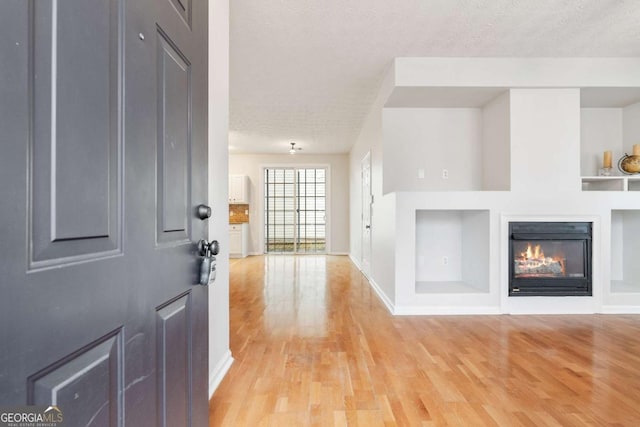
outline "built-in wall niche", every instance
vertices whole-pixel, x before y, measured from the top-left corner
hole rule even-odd
[[[489,293],[490,289],[489,275],[490,271],[490,215],[488,210],[417,210],[416,215],[416,293]]]
[[[611,293],[640,293],[640,264],[638,256],[640,250],[640,210],[613,210],[611,214]]]
[[[442,88],[438,91],[431,87],[429,91],[421,91],[418,98],[395,99],[383,109],[384,192],[403,191],[509,191],[511,187],[510,102],[509,89],[482,91],[478,88]]]
[[[581,150],[580,157],[581,163],[582,187],[583,191],[639,191],[638,181],[620,172],[617,166],[619,160],[623,155],[632,153],[633,145],[640,143],[640,92],[637,88],[613,89],[594,88],[581,90]],[[611,177],[598,177],[599,171],[603,166],[604,151],[612,151],[611,167]]]

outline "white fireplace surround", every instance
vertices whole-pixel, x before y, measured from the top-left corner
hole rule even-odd
[[[603,300],[602,253],[601,223],[599,216],[572,216],[542,215],[530,216],[501,214],[500,273],[501,278],[500,295],[501,313],[518,314],[582,314],[602,312]],[[508,296],[509,282],[509,225],[512,222],[592,222],[592,296],[556,297],[538,297],[524,296],[512,297]]]
[[[351,165],[358,168],[365,149],[372,152],[373,192],[371,285],[393,314],[525,314],[640,313],[640,237],[640,176],[597,177],[604,150],[613,150],[614,163],[640,141],[640,58],[396,58],[351,155]],[[568,297],[508,296],[508,223],[530,221],[592,222],[593,226],[592,265],[592,296]],[[359,232],[357,206],[352,217],[352,231]],[[358,180],[352,185],[353,199],[360,199]],[[358,242],[352,256],[358,262]],[[352,234],[352,248],[360,236]],[[469,261],[468,253],[478,254]]]

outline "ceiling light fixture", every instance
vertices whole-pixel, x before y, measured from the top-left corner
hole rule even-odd
[[[296,153],[295,142],[292,142],[290,143],[291,147],[289,150],[289,154],[293,154],[292,155]],[[300,150],[300,148],[297,149]]]

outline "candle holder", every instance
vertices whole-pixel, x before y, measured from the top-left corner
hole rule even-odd
[[[610,167],[604,167],[600,169],[598,175],[601,176],[611,176],[612,170],[612,168]]]

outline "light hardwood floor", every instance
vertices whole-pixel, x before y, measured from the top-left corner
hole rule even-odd
[[[391,316],[360,273],[346,257],[318,256],[263,256],[234,261],[231,268],[230,299],[230,340],[235,362],[210,402],[210,426],[462,426],[484,425],[515,426],[640,426],[640,315],[520,316]]]

